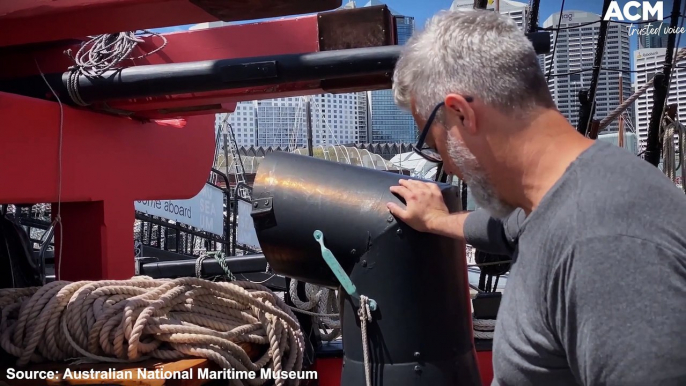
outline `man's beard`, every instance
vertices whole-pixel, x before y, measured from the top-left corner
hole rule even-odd
[[[478,162],[475,157],[463,143],[448,134],[448,152],[452,160],[462,173],[464,180],[470,189],[474,200],[478,206],[483,208],[489,212],[492,216],[499,218],[504,218],[513,212],[516,208],[506,203],[499,198],[492,183],[488,179],[486,173]]]

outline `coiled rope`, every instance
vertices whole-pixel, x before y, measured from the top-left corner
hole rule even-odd
[[[684,182],[686,178],[686,168],[684,164],[684,154],[686,151],[686,129],[679,121],[672,121],[670,117],[665,117],[670,121],[664,128],[662,144],[663,144],[662,154],[663,158],[663,171],[670,180],[675,183],[677,182],[677,177],[676,173],[679,168],[681,169],[681,180],[682,188],[686,193],[686,185]],[[675,133],[678,137],[678,156],[675,152],[674,139]]]
[[[101,77],[108,70],[115,69],[118,64],[124,60],[137,60],[153,54],[163,49],[168,43],[166,38],[162,35],[144,29],[144,32],[161,38],[163,42],[160,46],[149,52],[134,58],[128,57],[138,44],[145,42],[140,36],[136,36],[135,31],[122,32],[113,34],[96,35],[81,46],[76,55],[72,55],[71,48],[64,53],[75,61],[73,66],[69,67],[70,72],[67,84],[67,90],[70,97],[76,104],[83,106],[89,106],[81,97],[78,87],[79,76],[85,76],[89,78]]]
[[[259,372],[263,368],[271,368],[274,372],[287,371],[298,371],[302,369],[304,340],[296,318],[285,303],[265,287],[251,282],[212,282],[196,278],[162,279],[136,278],[123,281],[109,281],[53,282],[42,287],[13,289],[0,289],[0,347],[18,359],[17,366],[24,366],[31,362],[62,361],[74,358],[83,358],[99,362],[128,362],[144,360],[150,357],[165,360],[176,360],[188,357],[208,358],[223,368]],[[269,347],[254,363],[240,344],[263,345]],[[267,380],[244,380],[246,385],[255,386],[264,384]],[[276,378],[276,385],[285,385],[285,380]],[[244,385],[239,379],[236,384]]]
[[[480,339],[491,340],[493,339],[496,322],[496,320],[492,319],[472,319],[474,338]]]
[[[621,104],[605,118],[600,122],[599,126],[599,130],[601,131],[612,123],[616,119],[625,111],[641,96],[646,93],[649,89],[653,87],[654,83],[654,77],[651,77],[651,79],[637,90],[637,91]],[[682,49],[678,51],[675,59],[675,63],[680,61],[686,59],[686,49]]]
[[[292,310],[297,312],[312,316],[316,325],[321,324],[333,331],[321,335],[322,341],[333,341],[341,335],[341,330],[340,317],[337,297],[336,292],[327,288],[307,283],[305,285],[305,290],[306,300],[299,299],[298,290],[299,281],[291,279],[289,287],[289,293],[291,300],[295,306]]]

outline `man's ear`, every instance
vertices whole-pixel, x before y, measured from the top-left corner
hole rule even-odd
[[[470,102],[461,95],[457,94],[448,94],[444,100],[445,104],[446,113],[452,115],[457,121],[456,123],[461,126],[460,129],[464,130],[466,133],[473,134],[477,133],[475,118],[475,113]]]

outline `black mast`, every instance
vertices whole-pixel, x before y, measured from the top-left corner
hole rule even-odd
[[[668,41],[664,64],[662,73],[657,73],[653,81],[654,82],[653,105],[649,124],[646,148],[644,159],[657,167],[660,160],[660,143],[659,132],[669,88],[669,82],[671,74],[676,40],[676,34],[670,33],[668,36]],[[670,30],[675,30],[679,19],[681,6],[681,0],[674,0],[671,16],[670,25]]]
[[[612,0],[605,0],[603,6],[599,31],[599,37],[597,43],[593,67],[593,72],[590,86],[587,92],[579,95],[579,101],[581,104],[579,112],[579,119],[577,127],[578,132],[586,137],[591,120],[595,112],[596,102],[595,104],[598,80],[600,73],[605,44],[606,37],[609,21],[602,19],[602,15],[606,15]]]

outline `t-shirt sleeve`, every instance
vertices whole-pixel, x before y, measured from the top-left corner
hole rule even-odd
[[[503,219],[492,217],[485,209],[477,209],[469,214],[465,220],[464,225],[464,235],[466,243],[481,251],[493,254],[511,256],[514,252],[521,225],[524,221],[526,216],[522,209],[517,209],[507,217]]]
[[[686,264],[683,251],[672,251],[638,238],[623,236],[605,236],[582,240],[574,245],[559,262],[549,281],[548,298],[549,322],[567,356],[567,360],[579,383],[583,385],[620,385],[624,386],[663,385],[686,385]]]

